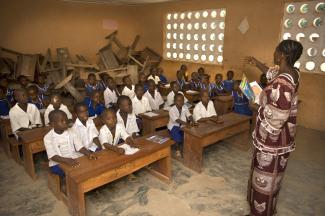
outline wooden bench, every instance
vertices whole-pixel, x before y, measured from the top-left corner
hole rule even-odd
[[[216,111],[219,114],[217,115],[222,115],[228,113],[232,111],[233,103],[233,99],[231,95],[226,95],[224,96],[216,96],[214,100],[214,104]]]
[[[140,145],[140,151],[132,155],[120,155],[109,150],[105,150],[95,153],[99,159],[95,160],[90,160],[85,157],[78,158],[80,165],[79,167],[75,168],[62,164],[59,165],[66,173],[68,205],[70,212],[73,216],[85,216],[85,198],[84,200],[85,193],[122,177],[130,174],[142,168],[147,167],[154,176],[167,183],[171,182],[171,159],[170,146],[174,143],[171,139],[162,144],[152,142],[145,139],[151,135],[135,139],[135,142]]]
[[[242,148],[247,148],[249,143],[249,135],[250,121],[251,117],[246,116],[234,113],[230,113],[222,116],[224,123],[220,124],[210,121],[204,123],[200,123],[198,127],[184,128],[184,141],[183,154],[184,158],[183,161],[184,165],[193,170],[200,173],[202,170],[203,157],[202,159],[203,152],[203,148],[216,142],[236,135],[236,139],[234,141]]]
[[[0,118],[0,127],[1,139],[1,143],[5,153],[9,158],[11,157],[10,148],[10,144],[8,138],[9,140],[9,135],[12,135],[11,125],[10,123],[10,119],[4,119]]]
[[[151,134],[155,132],[157,128],[161,128],[162,127],[167,126],[169,119],[169,112],[165,110],[161,109],[156,111],[151,111],[154,113],[159,115],[155,116],[151,116],[151,117],[144,114],[140,114],[141,118],[142,118],[143,128],[143,133],[144,135]]]

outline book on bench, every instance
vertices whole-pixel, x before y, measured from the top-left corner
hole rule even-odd
[[[168,140],[170,139],[168,137],[164,137],[159,135],[154,135],[152,136],[147,138],[147,140],[161,144],[162,144]]]

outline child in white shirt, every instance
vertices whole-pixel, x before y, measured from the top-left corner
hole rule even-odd
[[[79,167],[79,162],[75,159],[81,156],[76,150],[86,155],[90,159],[97,159],[97,157],[89,151],[84,148],[79,149],[81,145],[80,140],[72,130],[68,128],[68,122],[67,115],[63,111],[59,110],[53,110],[49,115],[50,124],[53,129],[48,132],[44,137],[44,143],[48,157],[49,161],[49,165],[51,172],[60,176],[61,177],[65,176],[64,172],[59,166],[60,162],[74,167]]]
[[[156,67],[152,67],[150,71],[150,77],[149,75],[148,80],[152,80],[154,81],[157,86],[161,81],[159,77],[157,72],[157,68]]]
[[[135,87],[135,96],[132,100],[133,113],[134,111],[135,115],[138,115],[142,113],[148,112],[152,110],[150,105],[149,102],[148,98],[143,96],[144,94],[144,90],[142,85],[140,84],[136,84]]]
[[[203,90],[200,92],[201,100],[201,101],[195,105],[195,107],[193,113],[193,117],[196,122],[204,122],[210,120],[217,120],[217,114],[215,110],[214,104],[210,99],[208,90]]]
[[[165,103],[165,108],[172,107],[170,106],[174,105],[174,98],[175,94],[179,93],[182,94],[183,94],[184,98],[184,103],[187,103],[188,101],[186,97],[184,96],[183,92],[180,91],[180,88],[177,82],[175,81],[174,81],[170,83],[171,90],[169,94],[167,96],[167,101]]]
[[[183,154],[181,154],[184,138],[184,133],[182,129],[181,128],[183,125],[188,126],[194,126],[195,124],[191,115],[188,109],[184,104],[184,97],[181,93],[177,93],[175,96],[174,101],[175,99],[175,105],[170,108],[169,113],[169,121],[167,127],[170,134],[172,138],[176,143],[176,156],[180,157]]]
[[[116,84],[113,78],[112,77],[108,77],[105,84],[107,86],[104,92],[104,96],[105,106],[107,108],[111,107],[116,108],[117,102],[117,101],[119,94],[116,88]]]
[[[17,101],[16,105],[15,105],[10,109],[9,114],[12,131],[15,135],[18,140],[17,131],[29,129],[42,126],[42,122],[39,110],[37,108],[34,104],[28,103],[28,98],[26,90],[22,89],[16,89],[14,93],[15,100]]]
[[[134,143],[132,138],[126,131],[124,127],[124,126],[117,122],[117,117],[115,112],[113,109],[109,108],[110,109],[105,109],[101,116],[101,118],[104,123],[100,130],[99,138],[100,142],[101,143],[103,148],[109,149],[113,151],[117,152],[121,154],[124,154],[124,149],[118,147],[122,140],[123,141],[128,144],[134,146]]]
[[[163,108],[164,102],[164,101],[161,95],[156,88],[155,82],[152,80],[148,80],[148,91],[143,95],[147,98],[148,98],[150,106],[152,110],[158,110],[162,108]]]
[[[136,116],[133,111],[132,108],[132,104],[131,100],[128,96],[122,95],[118,98],[118,106],[119,110],[117,112],[117,120],[124,128],[129,135],[133,137],[136,137],[140,131],[136,120]]]
[[[100,151],[102,148],[98,138],[99,134],[94,122],[91,118],[89,118],[87,106],[82,103],[77,103],[74,108],[74,110],[77,116],[77,118],[72,128],[74,132],[80,139],[82,146],[86,148],[88,150],[93,152]]]
[[[61,110],[66,113],[67,116],[70,121],[68,122],[72,122],[72,115],[67,107],[67,106],[62,103],[62,99],[60,95],[56,94],[52,94],[54,95],[51,95],[50,102],[49,106],[47,107],[44,113],[44,123],[45,125],[49,125],[49,119],[48,117],[50,112],[54,110]]]
[[[127,96],[132,100],[135,95],[134,88],[135,90],[135,86],[132,83],[130,76],[125,76],[127,77],[123,77],[123,79],[124,87],[122,91],[122,95],[126,95]]]

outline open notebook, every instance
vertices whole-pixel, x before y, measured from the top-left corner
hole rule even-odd
[[[120,145],[117,147],[122,148],[125,150],[125,155],[132,155],[139,151],[139,148],[136,148],[132,147],[129,145],[125,143],[125,144]]]

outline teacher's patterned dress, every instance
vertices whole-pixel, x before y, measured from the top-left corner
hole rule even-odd
[[[295,83],[291,75],[286,73],[278,75],[278,70],[275,68],[270,68],[267,73],[268,85],[263,91],[260,96],[260,107],[258,111],[258,116],[256,122],[256,126],[252,136],[253,136],[254,151],[251,170],[251,174],[248,187],[248,200],[251,205],[251,216],[270,216],[276,213],[276,206],[281,184],[287,164],[290,152],[294,150],[295,146],[296,121],[298,100],[297,91],[299,83]]]

